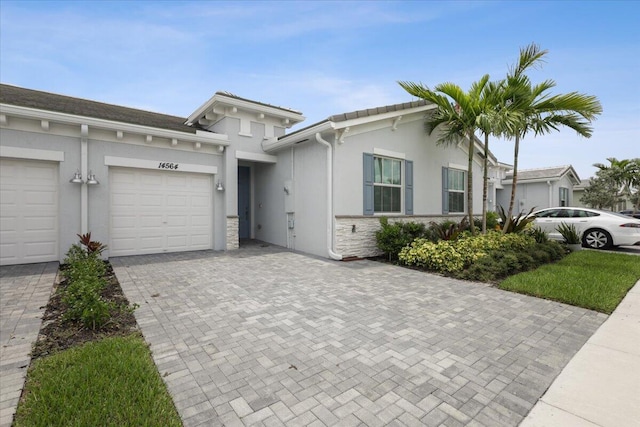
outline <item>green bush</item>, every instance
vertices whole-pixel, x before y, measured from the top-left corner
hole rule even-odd
[[[469,233],[464,233],[455,241],[448,241],[442,240],[434,243],[424,239],[417,239],[410,245],[402,249],[399,255],[400,262],[410,266],[414,266],[464,279],[492,282],[518,272],[535,268],[542,264],[562,258],[565,253],[561,245],[554,241],[549,241],[545,243],[536,243],[534,238],[523,233],[504,234],[495,231],[482,235],[473,236]]]
[[[443,240],[447,241],[452,240],[457,240],[460,235],[465,231],[469,229],[469,222],[465,216],[460,222],[456,222],[451,220],[446,220],[440,223],[434,221],[430,222],[429,231],[437,238],[434,240]]]
[[[417,238],[423,238],[427,235],[426,226],[421,223],[409,222],[405,223],[401,222],[397,222],[390,224],[387,217],[380,217],[381,228],[376,233],[376,237],[377,247],[386,254],[389,260],[393,261],[398,259],[398,255],[402,248],[408,245]]]
[[[70,321],[80,321],[87,328],[95,330],[100,328],[108,322],[114,312],[125,310],[131,310],[135,308],[108,302],[101,297],[102,293],[107,286],[107,282],[104,277],[106,270],[106,263],[99,257],[105,246],[97,242],[90,241],[90,234],[80,236],[81,244],[73,244],[68,252],[64,262],[65,266],[62,273],[66,279],[66,284],[61,290],[62,301],[67,307],[63,319]]]

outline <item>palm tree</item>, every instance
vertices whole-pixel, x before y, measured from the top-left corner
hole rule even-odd
[[[503,112],[505,111],[504,86],[504,80],[497,82],[489,82],[483,89],[480,101],[481,105],[476,121],[478,129],[484,136],[483,171],[482,226],[482,233],[486,235],[488,187],[488,160],[490,152],[489,149],[489,137],[492,135],[499,136],[501,132],[501,128],[503,120]]]
[[[426,126],[429,136],[437,127],[441,131],[437,141],[440,144],[456,143],[466,138],[469,142],[468,155],[467,186],[467,213],[471,232],[475,235],[475,228],[473,218],[473,175],[472,171],[475,142],[475,132],[478,127],[478,117],[480,113],[482,93],[489,80],[489,75],[485,75],[477,82],[473,83],[469,91],[465,92],[458,85],[448,82],[439,84],[432,90],[421,84],[399,81],[399,85],[412,95],[436,104],[436,111],[427,119]]]
[[[503,231],[507,229],[512,216],[517,184],[517,171],[519,146],[520,142],[529,132],[533,132],[536,136],[559,130],[559,126],[566,126],[576,131],[579,135],[589,138],[592,134],[591,122],[602,112],[602,106],[596,97],[575,92],[551,96],[548,91],[556,86],[554,80],[547,80],[534,86],[525,72],[541,62],[548,51],[542,50],[534,43],[525,48],[521,49],[518,62],[509,72],[506,79],[505,96],[511,101],[504,122],[504,132],[507,137],[514,139],[513,181],[507,219]]]
[[[599,163],[593,165],[601,171],[609,171],[612,178],[619,187],[619,194],[631,199],[634,193],[634,188],[637,190],[640,186],[640,158],[619,160],[613,157],[607,159],[610,164],[609,166]],[[638,207],[634,205],[634,210],[638,210]]]

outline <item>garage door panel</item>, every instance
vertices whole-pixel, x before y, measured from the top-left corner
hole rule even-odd
[[[110,256],[206,249],[212,248],[212,200],[213,188],[211,176],[175,171],[158,171],[112,168],[110,172],[111,180],[111,238],[112,242]],[[121,174],[127,174],[129,179],[121,179]],[[122,201],[130,199],[134,203],[126,204]],[[193,239],[193,234],[205,236]],[[198,207],[192,207],[196,199]],[[199,182],[196,189],[193,182]]]
[[[58,163],[52,162],[2,158],[0,162],[1,179],[0,184],[0,242],[0,265],[52,261],[58,260],[59,242],[58,232],[59,226],[58,201]]]
[[[57,224],[55,223],[55,219],[47,216],[42,217],[38,216],[34,216],[32,217],[26,217],[24,223],[26,229],[32,230],[37,232],[50,231],[54,232],[57,228]]]
[[[29,191],[24,191],[23,195],[26,207],[34,207],[47,205],[50,206],[55,206],[57,202],[57,194],[53,193],[50,191],[45,191],[31,190]]]
[[[163,205],[163,196],[158,194],[159,195],[150,195],[146,194],[148,195],[141,195],[139,201],[140,201],[140,205],[142,208],[157,207],[162,207]]]

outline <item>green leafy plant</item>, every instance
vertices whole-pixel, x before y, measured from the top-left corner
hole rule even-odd
[[[529,228],[525,231],[528,235],[534,238],[537,243],[545,243],[550,240],[549,239],[548,234],[543,230],[540,227],[534,226],[530,228]]]
[[[555,228],[562,236],[566,244],[581,244],[581,233],[578,232],[574,224],[568,224],[563,222]]]
[[[122,310],[135,309],[135,306],[131,308],[108,302],[102,298],[102,293],[108,285],[104,277],[106,270],[106,264],[99,256],[107,247],[99,242],[90,241],[92,236],[88,233],[83,235],[78,235],[80,241],[70,247],[64,262],[65,267],[62,271],[63,276],[67,279],[65,284],[61,291],[63,303],[68,307],[64,314],[64,319],[68,321],[80,321],[87,328],[94,330],[99,329],[108,323],[113,314]]]
[[[528,213],[521,212],[516,216],[509,219],[503,207],[499,205],[499,214],[503,225],[508,222],[508,225],[503,229],[504,233],[518,233],[524,231],[530,223],[532,223],[536,218],[530,215],[534,211],[535,207],[530,209]]]
[[[438,240],[443,240],[447,241],[452,240],[457,240],[460,235],[465,231],[469,229],[469,223],[467,217],[465,217],[459,222],[449,221],[445,221],[440,223],[434,222],[435,221],[430,222],[430,228],[434,233],[437,236]]]
[[[410,244],[414,239],[426,236],[426,227],[423,223],[407,222],[397,222],[390,224],[387,217],[380,217],[380,223],[381,227],[376,233],[376,239],[377,247],[385,253],[390,261],[397,260],[398,254],[402,248]]]

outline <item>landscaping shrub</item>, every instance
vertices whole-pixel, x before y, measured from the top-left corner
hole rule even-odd
[[[91,242],[90,233],[80,236],[80,244],[71,245],[64,262],[66,267],[61,271],[67,282],[61,290],[63,303],[68,306],[63,319],[70,321],[80,321],[87,328],[94,330],[101,328],[111,317],[113,312],[117,310],[129,309],[129,307],[122,307],[104,300],[100,295],[107,285],[105,278],[106,266],[100,255],[106,247],[99,242]]]
[[[486,230],[499,230],[499,215],[495,212],[491,211],[487,211],[486,216]],[[482,229],[482,218],[475,218],[474,223],[475,227],[480,230]]]
[[[378,248],[383,251],[390,261],[394,261],[398,259],[398,255],[402,248],[408,245],[417,238],[424,238],[427,234],[426,226],[422,223],[408,222],[397,222],[390,224],[387,217],[380,217],[381,228],[376,233],[376,240]]]
[[[400,250],[399,261],[404,264],[414,266],[464,279],[492,282],[518,272],[528,270],[550,261],[562,258],[565,253],[561,245],[554,241],[549,241],[545,243],[537,243],[533,237],[523,233],[514,233],[504,234],[495,231],[482,235],[473,236],[468,233],[464,233],[455,241],[448,241],[442,240],[434,243],[424,239],[417,239],[410,245]]]

